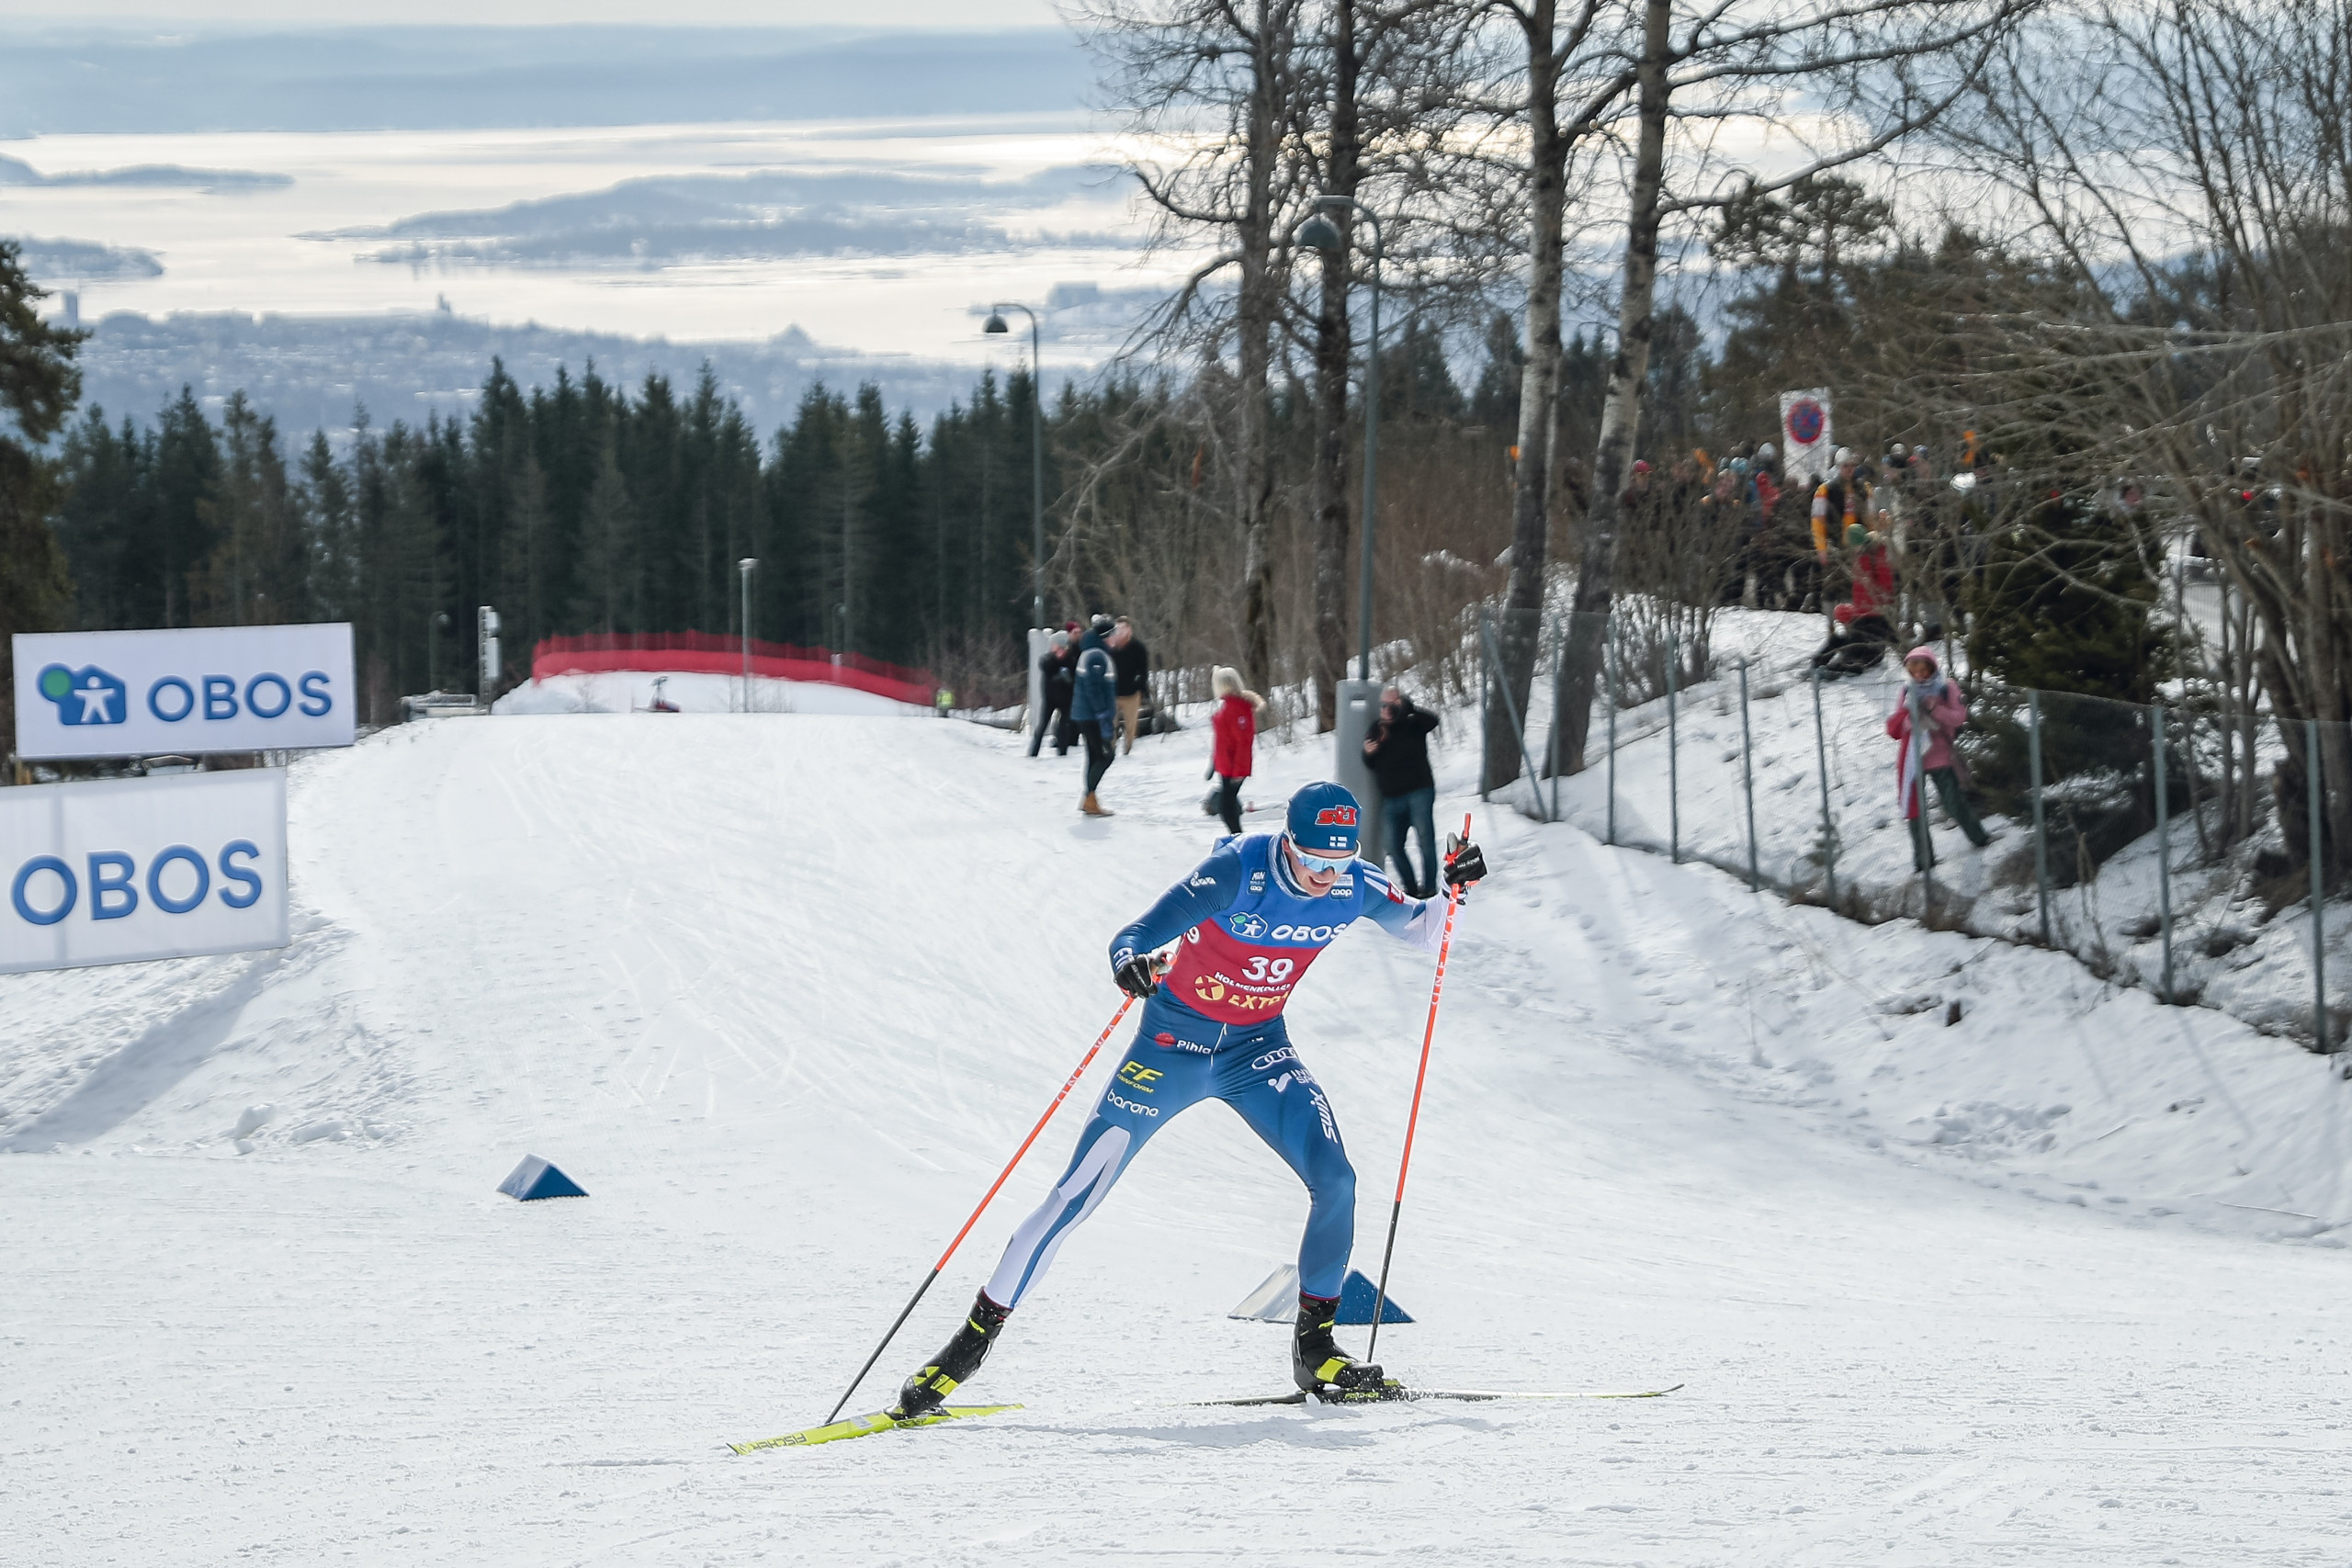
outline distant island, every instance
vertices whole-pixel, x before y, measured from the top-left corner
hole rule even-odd
[[[270,172],[196,168],[172,164],[141,164],[108,170],[81,171],[45,175],[20,160],[0,156],[0,186],[66,187],[71,186],[166,187],[197,188],[210,192],[283,187],[293,184],[291,175]]]
[[[101,282],[120,282],[161,276],[164,267],[152,252],[133,247],[116,247],[95,242],[0,234],[0,239],[14,239],[21,248],[21,262],[30,275],[47,284],[74,287]]]

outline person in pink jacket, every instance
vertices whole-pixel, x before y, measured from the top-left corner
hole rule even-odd
[[[1947,812],[1975,846],[1982,848],[1990,838],[1964,795],[1963,764],[1953,750],[1953,738],[1967,717],[1966,704],[1956,683],[1941,672],[1932,649],[1921,645],[1905,658],[1907,679],[1897,705],[1885,723],[1887,733],[1900,742],[1897,763],[1901,804],[1912,833],[1916,868],[1924,873],[1936,864],[1926,808],[1926,786],[1930,779]]]

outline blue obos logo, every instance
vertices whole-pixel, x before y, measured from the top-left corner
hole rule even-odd
[[[1256,939],[1264,936],[1268,929],[1266,920],[1255,913],[1245,912],[1229,917],[1228,925],[1237,935],[1246,939]]]
[[[127,716],[127,688],[121,680],[94,665],[74,671],[61,664],[51,664],[41,670],[36,679],[39,694],[57,706],[61,724],[70,727],[115,725],[123,723]]]

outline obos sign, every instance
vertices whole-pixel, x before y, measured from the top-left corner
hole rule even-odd
[[[351,745],[356,738],[352,640],[349,624],[16,635],[13,639],[18,756],[28,760],[194,754]]]
[[[288,943],[284,772],[277,769],[230,772],[0,789],[0,974],[281,947]]]

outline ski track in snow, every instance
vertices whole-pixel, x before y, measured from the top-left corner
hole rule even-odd
[[[984,1563],[1071,1561],[1721,1564],[2337,1563],[2352,1527],[2341,1348],[2351,1092],[2324,1062],[2209,1010],[2165,1010],[2057,956],[1894,922],[1870,929],[1476,802],[1469,719],[1448,716],[1439,823],[1474,808],[1497,874],[1463,911],[1391,1286],[1419,1322],[1383,1329],[1381,1359],[1409,1380],[1470,1387],[1688,1387],[1657,1402],[1204,1410],[1184,1402],[1283,1387],[1284,1331],[1222,1314],[1295,1248],[1305,1195],[1235,1117],[1206,1104],[1165,1130],[1063,1254],[969,1393],[1027,1407],[972,1424],[736,1459],[719,1445],[816,1422],[1117,1003],[1102,957],[1109,933],[1206,851],[1202,728],[1145,741],[1104,783],[1114,820],[1077,817],[1078,767],[983,728],[906,717],[620,716],[439,720],[299,761],[290,792],[298,936],[286,952],[0,979],[1,1226],[13,1270],[0,1310],[0,1558],[28,1562]],[[1366,930],[1332,948],[1290,1009],[1295,1039],[1329,1089],[1362,1177],[1356,1262],[1376,1270],[1428,991],[1428,959]],[[944,1337],[1125,1053],[1125,1025],[852,1404],[871,1410]],[[1326,742],[1264,740],[1248,798],[1270,806],[1322,769]],[[594,1196],[526,1207],[492,1190],[526,1152],[554,1158]],[[273,1108],[237,1153],[240,1112]]]

